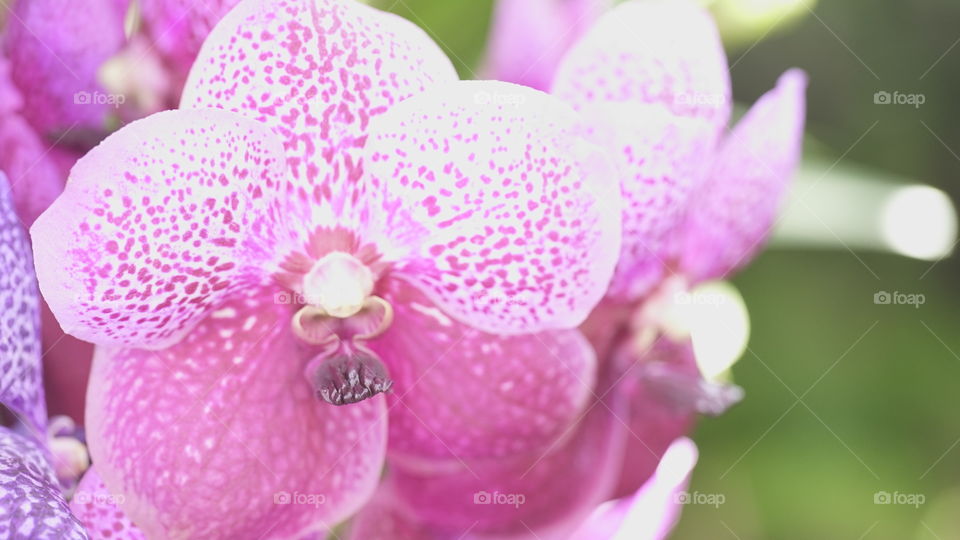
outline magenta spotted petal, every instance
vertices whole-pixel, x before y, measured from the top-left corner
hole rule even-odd
[[[393,391],[387,396],[390,407],[390,454],[395,459],[436,462],[446,460],[455,462],[462,459],[497,458],[544,450],[563,434],[588,403],[595,378],[595,358],[591,347],[577,331],[555,331],[516,337],[501,337],[481,332],[452,320],[413,288],[405,285],[388,296],[396,306],[395,323],[385,335],[371,343],[371,348],[379,353],[390,369],[394,382]]]
[[[75,492],[70,502],[70,508],[74,515],[83,525],[92,540],[142,540],[146,538],[141,530],[135,526],[117,505],[120,498],[111,494],[107,489],[95,468],[91,467],[84,475]]]
[[[92,458],[109,491],[120,498],[119,505],[147,536],[169,537],[235,538],[241,535],[268,538],[288,537],[328,529],[360,507],[373,491],[379,476],[387,440],[385,400],[380,396],[342,409],[318,401],[304,378],[307,353],[289,332],[289,306],[274,305],[272,294],[266,292],[227,304],[198,326],[181,344],[158,352],[138,350],[100,350],[95,358],[88,402],[88,436]]]
[[[40,352],[39,317],[39,301],[30,248],[25,231],[15,213],[5,175],[0,171],[0,264],[3,270],[0,274],[0,305],[2,309],[0,320],[0,405],[4,406],[30,427],[36,437],[41,441],[46,429],[46,410],[42,382]]]
[[[552,87],[553,94],[573,105],[584,117],[584,128],[590,140],[606,148],[617,162],[625,203],[623,218],[623,243],[620,261],[608,294],[622,300],[637,300],[654,286],[663,274],[669,234],[679,222],[691,191],[702,175],[703,155],[710,155],[728,120],[731,108],[729,76],[725,56],[715,25],[707,12],[691,1],[632,1],[617,6],[604,15],[571,50],[562,61]]]
[[[4,427],[0,427],[0,538],[25,538],[79,540],[88,538],[81,524],[71,513],[60,491],[60,485],[47,460],[47,455],[35,442]]]
[[[217,107],[231,110],[270,125],[281,135],[287,154],[290,192],[307,204],[322,205],[340,213],[341,225],[348,216],[344,211],[361,201],[362,154],[371,121],[395,104],[436,84],[458,80],[450,61],[419,27],[395,15],[382,12],[352,0],[260,0],[242,2],[214,28],[199,54],[184,91],[181,108]]]
[[[483,76],[487,78],[520,84],[544,91],[548,91],[559,62],[568,49],[599,16],[612,4],[612,0],[498,0],[495,5]]]
[[[404,511],[439,538],[455,538],[468,534],[482,538],[528,537],[531,531],[540,539],[567,538],[600,503],[608,498],[615,483],[627,433],[619,417],[623,415],[622,402],[616,393],[611,393],[611,403],[596,403],[578,424],[573,424],[565,441],[557,444],[547,452],[489,462],[466,462],[452,470],[408,469],[395,463],[386,481],[389,489],[393,489]]]
[[[806,74],[798,70],[790,70],[781,77],[776,87],[761,98],[726,138],[705,184],[692,199],[685,222],[680,232],[680,256],[682,271],[694,281],[724,277],[748,263],[759,250],[770,233],[778,211],[800,159],[805,115]]]
[[[4,49],[11,62],[13,79],[24,98],[23,115],[42,135],[57,134],[85,129],[99,131],[105,128],[106,117],[116,110],[107,102],[105,92],[97,80],[99,67],[121,48],[125,40],[123,24],[124,13],[118,7],[116,0],[20,0],[15,3],[7,18],[8,30],[4,42]],[[94,34],[97,39],[80,39]]]
[[[612,273],[612,263],[619,252],[619,187],[606,154],[576,135],[577,115],[560,101],[522,86],[490,82],[461,82],[409,99],[374,124],[365,165],[375,206],[367,218],[369,235],[387,237],[376,243],[393,246],[407,257],[396,269],[396,276],[418,286],[448,314],[483,331],[512,334],[578,326],[602,296]]]
[[[285,221],[291,217],[281,200],[284,160],[279,143],[263,125],[224,111],[169,111],[129,125],[113,135],[77,163],[63,195],[36,222],[31,230],[36,250],[38,274],[45,297],[66,332],[96,343],[160,348],[176,342],[210,310],[236,292],[266,282],[284,249],[291,251],[294,244],[284,235]]]

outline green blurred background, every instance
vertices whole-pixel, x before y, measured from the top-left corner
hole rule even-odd
[[[702,454],[690,491],[724,494],[723,506],[687,506],[675,539],[960,539],[960,416],[954,410],[960,402],[960,293],[956,260],[922,261],[888,253],[851,250],[841,233],[816,250],[776,244],[733,280],[745,298],[752,324],[749,348],[732,372],[747,394],[746,400],[720,418],[704,420],[694,435]],[[930,184],[944,190],[956,202],[960,189],[955,180],[960,166],[960,68],[960,4],[955,0],[718,0],[710,5],[719,18],[731,64],[735,98],[740,103],[753,103],[787,67],[799,66],[810,74],[807,161],[823,173],[822,184],[841,181],[853,166],[866,167],[865,179],[895,177],[901,182]],[[491,0],[384,0],[372,3],[400,14],[423,26],[443,46],[465,78],[472,76],[481,58],[491,13]],[[921,107],[876,105],[873,96],[878,91],[924,94],[926,101]],[[923,306],[873,304],[873,295],[882,290],[925,295]],[[922,495],[922,506],[874,504],[877,492]],[[839,201],[829,212],[855,213],[857,200]],[[808,202],[815,213],[823,201]],[[821,215],[826,223],[841,216]]]

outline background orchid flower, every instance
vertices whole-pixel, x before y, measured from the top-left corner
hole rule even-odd
[[[613,0],[498,0],[495,4],[491,29],[482,73],[487,78],[525,85],[539,90],[548,91],[558,64],[570,46],[577,41],[590,25],[613,4]]]
[[[132,35],[125,35],[125,21],[131,6],[128,0],[93,0],[82,2],[64,2],[60,0],[17,0],[10,3],[0,59],[0,168],[8,173],[18,214],[28,226],[61,193],[68,172],[82,153],[99,142],[119,119],[131,120],[159,110],[171,108],[177,101],[189,68],[210,28],[237,0],[184,3],[177,0],[138,0]],[[44,302],[41,308],[45,377],[51,414],[67,414],[82,423],[84,398],[93,346],[64,333]]]
[[[804,103],[805,75],[794,69],[783,75],[775,88],[760,99],[731,132],[725,132],[731,104],[728,69],[716,29],[707,12],[693,2],[627,1],[604,15],[570,51],[560,65],[552,92],[581,111],[589,139],[608,148],[617,159],[625,200],[623,246],[615,275],[605,300],[582,327],[603,360],[635,365],[632,374],[644,381],[633,394],[632,432],[639,435],[631,439],[617,496],[626,495],[646,481],[668,444],[688,430],[696,412],[716,414],[741,397],[737,389],[704,382],[697,371],[689,340],[665,332],[662,306],[695,282],[723,277],[747,263],[766,239],[800,155],[805,111]]]
[[[29,245],[23,228],[15,213],[11,193],[5,174],[0,171],[0,264],[3,270],[0,279],[0,302],[4,307],[0,330],[0,417],[3,423],[0,427],[0,536],[7,538],[87,538],[80,524],[69,512],[54,467],[54,457],[47,447],[47,422],[41,373],[39,327],[39,302]]]
[[[606,154],[576,136],[576,114],[556,99],[532,90],[502,83],[460,83],[440,50],[413,24],[351,1],[249,1],[239,4],[209,35],[188,81],[182,108],[129,124],[77,162],[65,192],[32,227],[42,291],[66,330],[99,344],[88,403],[88,438],[98,472],[111,493],[124,496],[120,506],[146,534],[177,536],[292,535],[325,530],[361,506],[377,484],[387,439],[386,400],[374,395],[394,385],[406,410],[388,435],[409,460],[451,458],[423,439],[424,429],[453,433],[461,406],[488,419],[461,445],[485,457],[518,450],[503,429],[527,418],[506,406],[514,394],[529,407],[533,423],[507,432],[535,439],[520,448],[550,444],[586,402],[594,356],[581,338],[557,330],[577,326],[604,293],[619,247],[619,204],[609,191],[618,189]],[[424,361],[462,337],[470,344],[430,376],[431,386],[417,386]],[[489,353],[498,348],[505,354],[532,354],[533,372],[497,365]],[[323,505],[297,504],[283,494],[323,497]],[[353,403],[340,409],[317,401],[317,395],[333,403]]]

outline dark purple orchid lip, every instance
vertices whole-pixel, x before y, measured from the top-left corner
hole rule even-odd
[[[345,405],[359,402],[389,390],[393,383],[383,362],[373,353],[361,347],[355,346],[342,346],[333,355],[321,361],[314,374],[313,383],[318,397],[333,405]]]

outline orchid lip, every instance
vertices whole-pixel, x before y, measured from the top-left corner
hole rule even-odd
[[[391,388],[393,381],[389,378],[385,364],[373,353],[360,346],[345,347],[339,347],[330,355],[322,355],[317,358],[319,365],[313,375],[313,383],[318,397],[331,404],[337,406],[356,403],[387,391]]]

